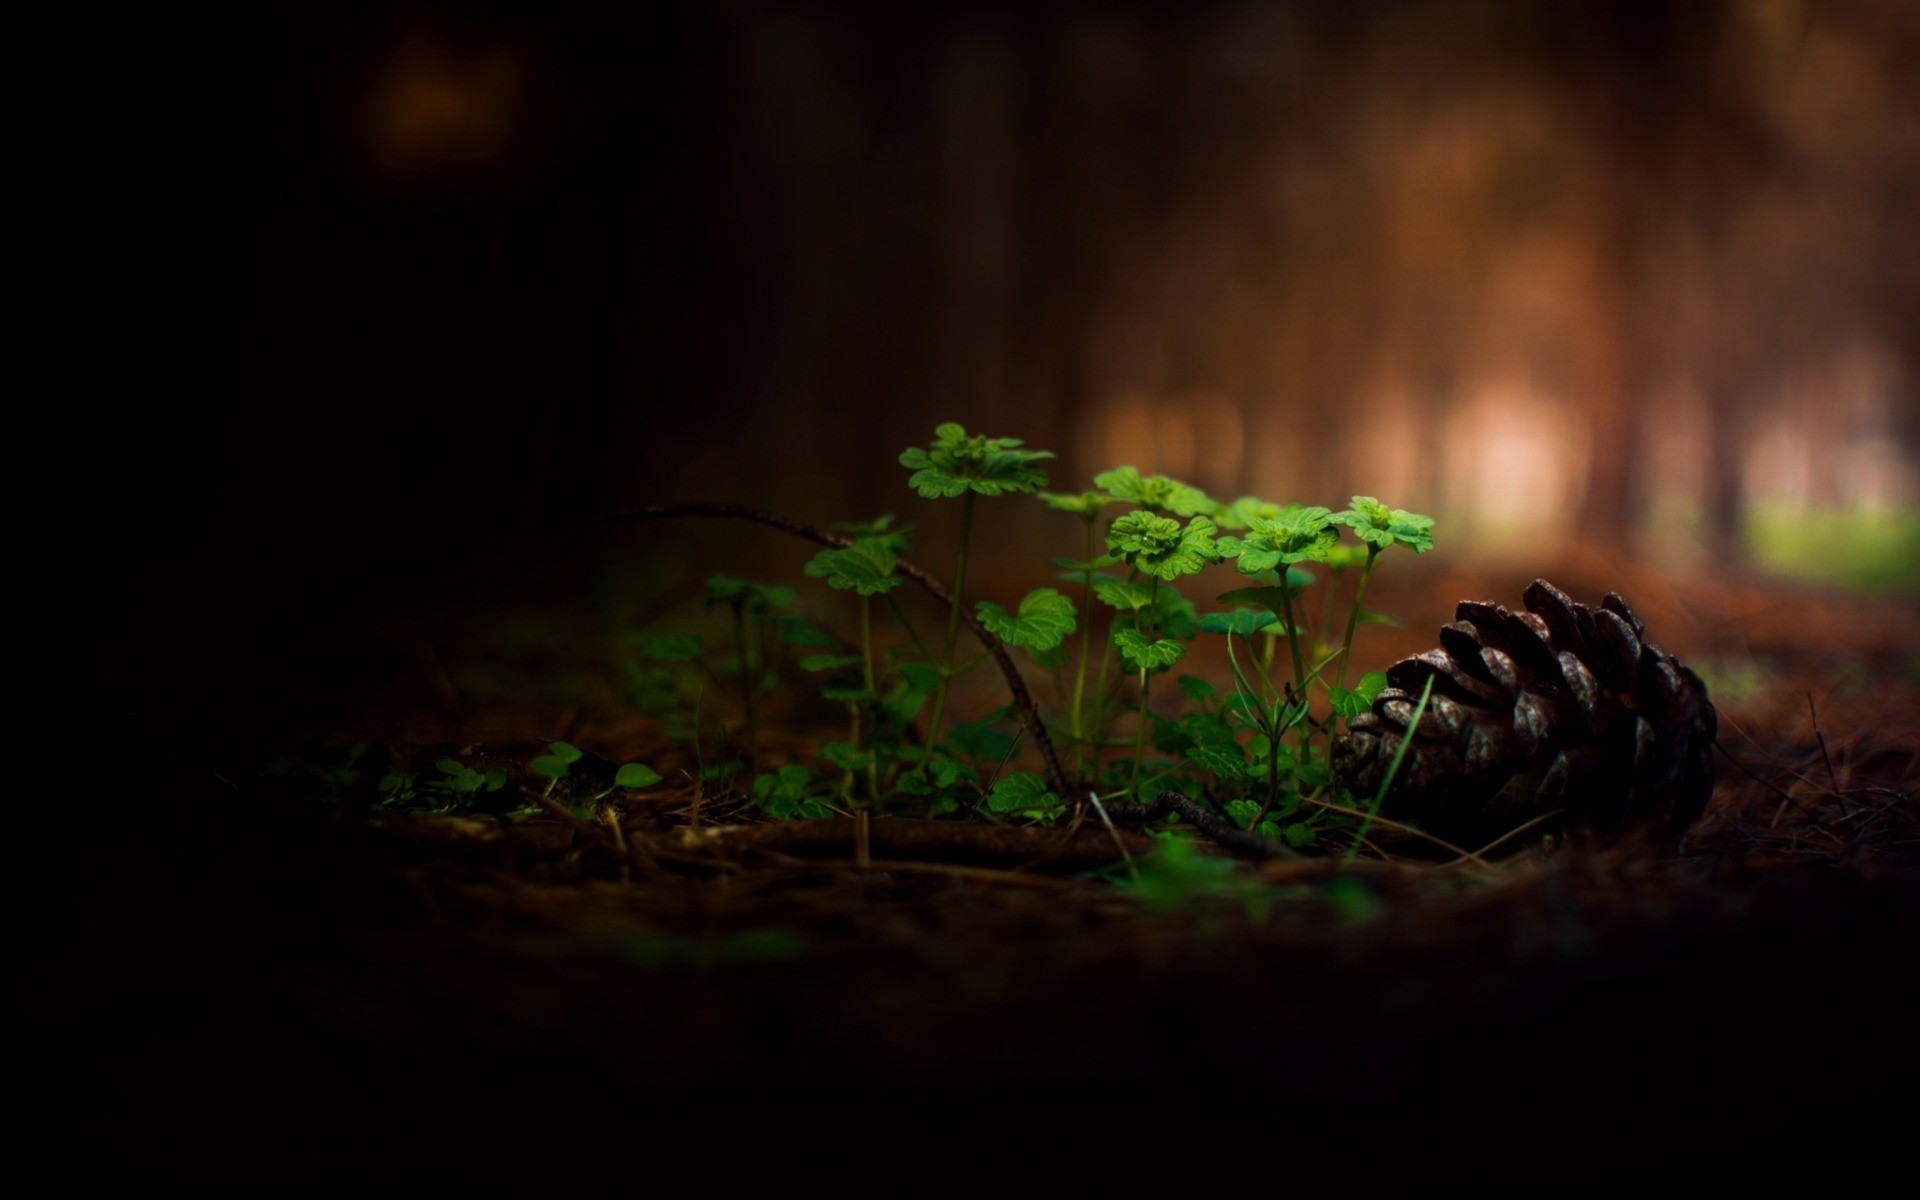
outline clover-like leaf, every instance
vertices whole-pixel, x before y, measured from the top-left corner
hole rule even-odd
[[[1059,646],[1076,628],[1076,610],[1072,601],[1053,587],[1042,587],[1030,592],[1020,603],[1017,613],[1010,614],[998,604],[980,601],[975,611],[982,624],[1009,644],[1039,650],[1049,650]]]
[[[1246,530],[1255,519],[1270,520],[1277,518],[1290,507],[1249,495],[1220,505],[1212,515],[1222,528],[1232,530]]]
[[[988,797],[988,808],[996,814],[1026,813],[1040,813],[1064,807],[1059,797],[1047,789],[1046,781],[1038,773],[1027,771],[1007,772],[996,780]]]
[[[1351,690],[1341,687],[1334,688],[1331,696],[1333,710],[1340,717],[1350,719],[1368,711],[1375,697],[1388,684],[1384,672],[1369,672],[1361,678]]]
[[[1021,450],[1022,439],[969,436],[957,422],[938,425],[935,439],[928,448],[912,447],[902,453],[898,461],[912,471],[908,483],[926,498],[954,498],[970,492],[990,496],[1012,493],[1031,494],[1046,486],[1048,479],[1045,469],[1034,464],[1053,457],[1052,452]]]
[[[1054,509],[1073,513],[1088,521],[1094,520],[1105,506],[1119,502],[1118,498],[1104,492],[1091,490],[1075,494],[1066,494],[1047,492],[1039,492],[1037,497]]]
[[[898,557],[888,540],[881,538],[861,538],[848,547],[820,550],[805,564],[804,571],[809,577],[825,579],[835,589],[852,590],[863,596],[885,593],[900,585],[904,580],[894,572]]]
[[[1123,466],[1095,476],[1095,485],[1117,500],[1132,503],[1160,512],[1168,512],[1184,517],[1213,513],[1219,506],[1200,489],[1165,475],[1144,476],[1133,466]]]
[[[1241,608],[1230,612],[1205,614],[1198,620],[1198,629],[1203,632],[1238,635],[1244,637],[1279,624],[1279,618],[1271,611],[1263,611]]]
[[[1129,627],[1116,630],[1113,635],[1113,645],[1132,670],[1158,670],[1170,667],[1184,656],[1185,648],[1179,641],[1169,638],[1150,640],[1139,629]]]
[[[1098,599],[1111,607],[1124,612],[1134,612],[1145,608],[1152,600],[1152,589],[1150,584],[1134,581],[1126,581],[1105,577],[1095,580],[1095,594]]]
[[[1330,516],[1331,523],[1351,527],[1365,543],[1379,551],[1396,544],[1407,546],[1417,553],[1424,553],[1433,547],[1432,529],[1434,522],[1432,518],[1398,509],[1390,509],[1373,497],[1355,495],[1349,510]]]
[[[1183,527],[1175,520],[1141,510],[1119,517],[1108,530],[1107,545],[1109,550],[1143,573],[1168,581],[1198,573],[1222,557],[1215,543],[1216,525],[1206,516],[1195,516]]]
[[[1273,519],[1253,518],[1245,537],[1220,539],[1220,553],[1237,559],[1237,567],[1242,573],[1252,574],[1303,561],[1324,561],[1338,537],[1338,530],[1332,527],[1330,510],[1317,506],[1286,510]]]
[[[859,771],[874,763],[876,758],[871,752],[861,750],[847,740],[828,741],[820,747],[819,759],[848,771]]]
[[[628,763],[622,765],[616,773],[614,781],[616,787],[632,789],[644,788],[660,781],[664,777],[648,766],[638,763]]]

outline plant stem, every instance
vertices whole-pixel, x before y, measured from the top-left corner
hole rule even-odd
[[[875,704],[876,691],[871,632],[871,611],[870,596],[862,593],[860,601],[861,632],[863,656],[863,682],[867,697],[865,704]],[[880,800],[878,781],[877,765],[870,754],[866,769],[870,805],[875,804]],[[861,745],[861,740],[856,732],[855,745],[857,750],[868,751],[870,747]]]
[[[1071,731],[1075,740],[1074,772],[1077,781],[1084,769],[1084,754],[1087,734],[1083,727],[1083,705],[1095,605],[1093,569],[1090,564],[1084,569],[1084,616],[1081,651],[1078,662],[1071,711]],[[1091,564],[1096,546],[1097,515],[1086,517],[1086,556],[1082,561]]]
[[[1352,644],[1361,611],[1361,604],[1369,577],[1381,548],[1369,544],[1369,553],[1358,582],[1347,622],[1335,687],[1344,687]]]
[[[1144,742],[1149,720],[1149,701],[1150,673],[1144,665],[1140,671],[1140,698],[1138,723],[1135,740],[1130,791],[1136,802],[1140,802],[1139,787],[1141,764],[1144,754]],[[1155,575],[1150,584],[1149,602],[1145,611],[1150,617],[1157,613],[1157,595],[1159,580]],[[1160,633],[1157,621],[1153,628],[1156,637]]]
[[[1306,674],[1303,657],[1299,642],[1299,631],[1295,621],[1292,589],[1287,579],[1287,567],[1283,563],[1280,573],[1280,586],[1282,591],[1288,639],[1293,669],[1293,677],[1298,699],[1305,701],[1305,684]]]
[[[745,716],[746,748],[746,758],[750,769],[757,769],[757,742],[754,686],[744,612],[744,605],[736,601],[731,606],[734,614],[737,649],[740,660],[740,678]]]
[[[931,756],[939,741],[939,728],[949,684],[953,659],[956,648],[975,498],[975,493],[969,490],[964,497],[959,552],[946,637],[940,667],[940,676],[927,734],[927,755]]]
[[[1257,830],[1260,823],[1276,805],[1279,797],[1278,778],[1278,750],[1280,743],[1276,740],[1270,738],[1268,752],[1268,794],[1265,802],[1250,820],[1246,828],[1251,832]]]

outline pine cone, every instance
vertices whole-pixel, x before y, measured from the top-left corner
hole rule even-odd
[[[1333,770],[1357,797],[1371,798],[1390,767],[1427,680],[1433,679],[1432,697],[1380,812],[1454,840],[1495,837],[1543,814],[1564,809],[1558,823],[1604,833],[1650,825],[1676,835],[1697,819],[1713,789],[1712,752],[1718,717],[1699,678],[1667,652],[1643,640],[1643,626],[1620,595],[1609,594],[1598,609],[1582,605],[1541,579],[1525,590],[1526,613],[1514,613],[1492,603],[1461,602],[1454,622],[1441,628],[1442,648],[1402,660],[1387,671],[1388,686],[1333,745]]]

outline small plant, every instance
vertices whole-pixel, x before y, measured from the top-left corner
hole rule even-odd
[[[573,776],[573,768],[584,760],[584,754],[580,749],[565,741],[555,741],[549,744],[548,753],[534,758],[528,764],[530,770],[548,780],[543,795],[551,797],[556,786],[564,781],[570,783],[570,799],[576,814],[586,816],[595,813],[601,804],[616,791],[643,789],[661,781],[663,777],[651,768],[641,763],[627,763],[616,767],[610,785],[596,791],[582,778]]]
[[[750,511],[700,505],[636,515],[744,516],[821,542],[804,574],[849,597],[857,613],[857,636],[838,637],[800,613],[792,590],[718,575],[709,581],[708,602],[732,615],[737,656],[712,676],[741,698],[749,757],[757,741],[758,699],[782,640],[802,630],[802,669],[819,677],[818,693],[846,710],[846,735],[819,748],[816,764],[794,762],[755,775],[752,793],[763,811],[778,818],[826,815],[833,791],[849,810],[908,807],[928,816],[970,807],[999,820],[1051,822],[1073,812],[1088,790],[1146,801],[1156,786],[1192,790],[1236,826],[1295,850],[1359,844],[1379,797],[1352,797],[1331,771],[1331,742],[1341,723],[1364,714],[1387,683],[1380,672],[1355,673],[1352,662],[1359,627],[1391,620],[1363,606],[1378,561],[1395,546],[1421,554],[1432,548],[1432,519],[1356,495],[1346,510],[1246,496],[1224,503],[1185,481],[1123,465],[1098,473],[1085,491],[1046,492],[1049,453],[947,423],[930,444],[900,454],[909,487],[927,500],[961,500],[959,550],[949,591],[907,560],[907,530],[886,517],[830,534]],[[1078,522],[1077,557],[1054,558],[1055,580],[1032,588],[1015,604],[966,598],[977,497],[1028,495]],[[947,702],[952,681],[991,658],[1006,676],[1013,703],[976,721],[954,720]],[[1223,682],[1183,673],[1170,694],[1155,684],[1185,663],[1191,643],[1202,636],[1224,636],[1230,672]],[[947,604],[945,636],[930,646],[896,599],[911,580]],[[1242,582],[1216,592],[1225,610],[1201,613],[1180,589],[1229,564]],[[643,647],[654,667],[697,660],[698,644],[669,635]],[[1051,711],[1031,699],[1013,650],[1053,679]],[[876,599],[895,617],[900,637],[884,650],[876,626]],[[963,622],[984,642],[984,653],[962,661],[957,646]],[[1042,772],[1012,761],[1024,746],[1040,751]],[[1053,754],[1055,738],[1072,747],[1070,767]]]

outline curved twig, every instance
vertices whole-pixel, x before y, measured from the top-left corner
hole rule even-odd
[[[1018,669],[1002,643],[985,628],[972,613],[959,606],[958,617],[989,652],[1003,675],[1015,704],[1042,757],[1049,788],[1062,797],[1073,793],[1037,707]],[[736,505],[698,503],[653,506],[607,514],[594,519],[595,525],[683,517],[704,517],[745,520],[758,523],[828,547],[848,548],[855,539],[782,518],[762,510]],[[932,574],[904,559],[896,560],[896,570],[949,608],[955,608],[952,594]]]
[[[1214,842],[1236,856],[1252,860],[1298,857],[1297,851],[1283,842],[1266,838],[1221,820],[1183,793],[1167,789],[1154,802],[1143,804],[1110,804],[1105,806],[1107,815],[1116,820],[1145,822],[1166,816],[1169,812],[1177,814]]]

